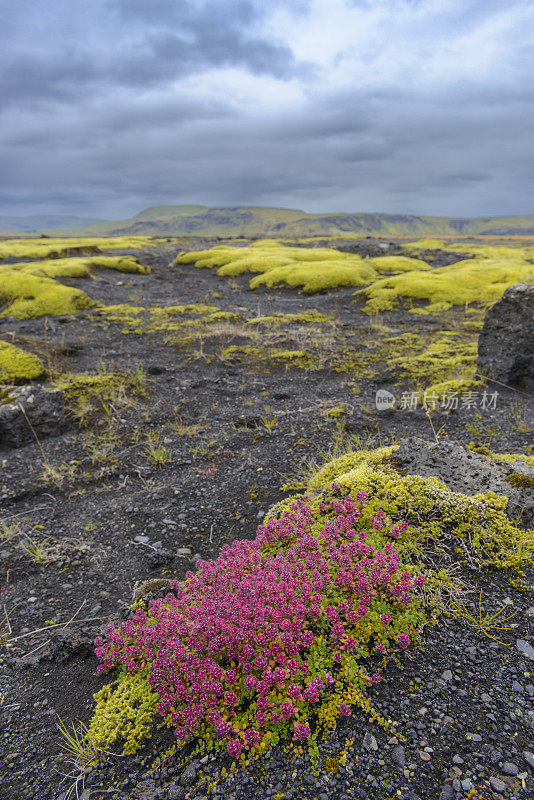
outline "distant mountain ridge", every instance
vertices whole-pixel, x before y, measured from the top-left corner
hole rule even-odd
[[[26,216],[0,216],[0,233],[11,233],[15,235],[29,233],[39,233],[43,231],[54,231],[58,229],[65,229],[80,228],[104,222],[105,221],[97,218],[82,218],[74,216],[55,215]]]
[[[149,207],[130,219],[118,221],[106,221],[55,215],[39,217],[0,217],[0,234],[33,234],[136,235],[175,236],[185,235],[206,236],[278,236],[282,237],[362,235],[370,234],[387,237],[420,237],[486,235],[534,235],[534,214],[514,216],[463,218],[397,214],[367,213],[336,213],[310,214],[301,210],[255,206],[210,207],[199,205],[166,205]]]

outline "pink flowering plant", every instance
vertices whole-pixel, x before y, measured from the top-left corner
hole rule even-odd
[[[414,567],[403,564],[394,544],[408,528],[404,522],[391,523],[382,512],[366,513],[367,494],[343,497],[335,483],[320,503],[298,498],[279,519],[272,518],[258,528],[256,538],[225,545],[215,562],[198,562],[196,575],[188,571],[185,582],[173,582],[171,594],[137,609],[131,620],[107,628],[107,639],[96,639],[99,674],[120,667],[123,674],[144,673],[151,691],[159,696],[157,711],[174,732],[179,746],[196,739],[208,749],[224,747],[235,759],[271,748],[283,735],[309,741],[335,727],[337,718],[350,715],[355,704],[380,721],[364,695],[367,688],[379,682],[387,660],[409,646],[426,620],[421,589],[426,581]]]

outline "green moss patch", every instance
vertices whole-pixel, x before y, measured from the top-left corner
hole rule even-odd
[[[393,457],[398,444],[369,451],[363,450],[344,455],[325,465],[311,480],[308,488],[315,491],[325,489],[334,482],[339,485],[341,493],[352,493],[363,490],[370,493],[370,509],[383,509],[387,517],[406,519],[410,524],[409,532],[396,545],[403,554],[410,552],[418,562],[425,561],[426,547],[433,548],[438,555],[446,553],[439,545],[448,541],[459,560],[467,562],[472,557],[482,566],[488,567],[521,569],[531,559],[534,552],[534,530],[523,531],[515,526],[504,513],[509,498],[490,493],[471,496],[451,491],[441,480],[410,475],[401,475],[395,470]]]
[[[193,263],[198,267],[216,269],[220,276],[235,276],[247,273],[259,273],[250,282],[251,289],[262,285],[269,287],[284,285],[296,288],[301,288],[306,294],[337,286],[362,286],[370,282],[377,274],[373,267],[357,255],[344,253],[328,248],[314,248],[288,247],[278,242],[261,240],[243,248],[239,247],[221,246],[209,250],[192,252],[181,254],[176,260],[177,264]]]
[[[418,352],[411,351],[401,355],[396,355],[388,360],[388,366],[396,371],[401,379],[409,381],[411,385],[417,388],[431,388],[435,391],[462,391],[474,385],[474,376],[476,372],[477,340],[468,340],[449,334],[436,339],[423,349]],[[391,345],[396,345],[395,339]]]
[[[0,340],[0,382],[26,382],[41,377],[45,371],[45,367],[38,357],[19,348],[9,343]]]
[[[336,419],[344,416],[350,414],[349,408],[344,405],[339,405],[330,408],[327,410],[326,415],[331,418]]]
[[[405,256],[382,256],[369,259],[367,263],[371,265],[377,272],[384,273],[402,273],[411,271],[426,270],[432,269],[431,265],[420,259],[412,258]]]
[[[120,738],[123,742],[123,754],[135,753],[142,741],[151,735],[154,718],[160,698],[155,692],[151,692],[146,671],[134,674],[123,673],[115,685],[109,684],[95,694],[96,705],[94,718],[90,731],[91,738],[107,749]]]
[[[477,390],[484,385],[482,380],[468,379],[452,379],[428,385],[423,390],[419,392],[419,401],[432,410],[435,408],[436,404],[454,396],[459,396],[466,392]]]
[[[0,313],[1,317],[33,318],[45,315],[69,315],[92,307],[97,304],[92,300],[81,290],[65,286],[48,277],[31,274],[17,270],[12,270],[8,267],[0,267],[0,302],[6,306]]]
[[[469,251],[474,252],[475,258],[464,260],[448,266],[425,271],[412,271],[376,280],[356,295],[363,294],[367,299],[365,310],[368,314],[391,310],[402,300],[409,302],[427,301],[427,306],[411,308],[411,312],[418,314],[443,313],[454,305],[465,306],[469,304],[490,305],[500,298],[507,287],[516,283],[534,280],[534,266],[530,259],[532,255],[530,248],[517,249],[486,246],[478,248],[474,246]]]
[[[207,324],[212,324],[220,322],[241,322],[243,319],[242,315],[235,312],[225,311],[218,311],[208,315],[205,319]]]
[[[165,314],[190,314],[195,315],[212,314],[217,312],[220,310],[218,306],[202,303],[192,303],[194,304],[169,306],[158,309],[154,308],[150,309],[151,313],[156,314],[160,313]]]
[[[128,273],[148,274],[150,270],[148,266],[143,265],[135,258],[127,256],[97,256],[76,257],[56,259],[44,259],[40,261],[22,262],[9,265],[9,269],[36,275],[42,275],[53,278],[84,278],[89,276],[92,270],[101,269],[110,269]]]
[[[127,405],[131,396],[146,398],[148,394],[145,377],[141,369],[133,372],[110,372],[103,370],[96,374],[64,374],[55,382],[55,386],[63,391],[71,409],[82,422],[87,422],[96,413],[103,414],[109,418],[114,407]]]
[[[501,453],[492,453],[491,455],[493,459],[499,460],[506,461],[510,463],[514,463],[519,460],[521,460],[534,468],[534,455],[519,454]]]
[[[511,472],[504,480],[509,483],[514,488],[518,490],[532,489],[534,486],[534,478],[521,473]]]
[[[143,249],[154,245],[152,237],[143,236],[133,237],[60,237],[37,239],[10,239],[0,242],[0,260],[11,258],[41,259],[58,258],[67,255],[73,255],[84,254],[95,255],[100,253],[104,250],[115,249]]]
[[[0,384],[0,405],[8,404],[12,402],[15,396],[14,392],[13,387],[8,386],[4,386]]]
[[[530,466],[534,467],[534,455],[511,453],[497,453],[493,452],[487,447],[483,445],[479,445],[474,442],[470,442],[468,448],[480,454],[490,457],[495,460],[508,462],[513,464],[518,461],[523,461]]]
[[[278,313],[268,316],[260,316],[249,319],[246,324],[254,326],[270,326],[275,327],[287,325],[306,325],[326,323],[331,321],[332,317],[321,313],[314,309],[309,309],[311,310],[298,313],[287,313],[289,314]]]
[[[250,360],[257,363],[265,365],[293,367],[308,369],[312,368],[315,364],[314,358],[309,354],[302,350],[293,350],[270,347],[260,347],[231,345],[222,349],[221,357],[225,360],[238,361]]]
[[[146,308],[123,304],[104,306],[97,310],[97,314],[109,323],[119,324],[123,332],[137,334],[162,333],[166,334],[182,331],[186,328],[197,327],[201,328],[205,325],[226,320],[240,318],[231,312],[223,312],[216,306],[203,303],[195,303],[193,304]]]

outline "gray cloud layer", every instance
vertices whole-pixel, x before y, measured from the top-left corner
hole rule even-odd
[[[0,171],[2,178],[0,214],[64,213],[116,218],[133,214],[148,205],[166,203],[244,204],[297,206],[310,211],[377,211],[458,215],[532,213],[534,106],[534,5],[523,0],[320,0],[261,3],[256,0],[97,0],[41,0],[22,0],[5,10],[4,43],[0,56]]]

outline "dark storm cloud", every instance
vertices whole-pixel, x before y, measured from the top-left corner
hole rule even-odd
[[[127,86],[143,89],[208,69],[240,66],[255,74],[266,74],[281,78],[304,72],[311,66],[297,64],[289,46],[257,35],[253,30],[254,22],[263,15],[260,4],[223,0],[147,3],[113,2],[99,4],[85,26],[80,26],[75,2],[70,6],[58,0],[45,0],[37,10],[34,1],[24,0],[11,10],[15,41],[7,41],[0,56],[0,95],[4,103],[47,98],[73,102],[82,93],[95,93],[112,86]],[[32,39],[32,30],[27,30],[27,20],[33,16],[42,21]],[[44,43],[39,40],[39,29],[51,27],[50,38]],[[61,15],[64,23],[55,29],[53,22]],[[72,25],[63,24],[73,17]]]
[[[229,31],[233,31],[235,39],[246,38],[245,30],[266,18],[276,10],[290,8],[294,14],[304,14],[310,9],[310,0],[271,0],[267,3],[263,0],[180,0],[153,0],[149,4],[143,0],[112,0],[112,4],[118,9],[125,19],[138,18],[145,24],[151,25],[157,28],[170,23],[189,32],[200,41],[204,41],[204,37],[212,37],[214,29],[221,27]]]
[[[151,204],[182,203],[302,206],[311,211],[379,211],[466,215],[532,212],[534,108],[533,57],[534,6],[521,1],[479,0],[306,0],[262,2],[258,0],[94,0],[21,0],[7,11],[0,60],[0,171],[2,175],[2,213],[75,213],[114,218],[125,217]]]

